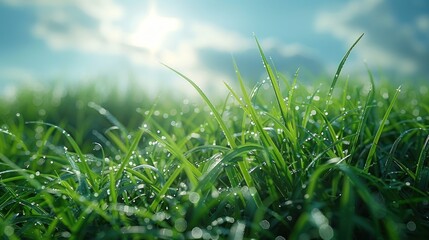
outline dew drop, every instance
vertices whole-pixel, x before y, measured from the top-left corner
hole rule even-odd
[[[270,223],[266,220],[265,219],[263,220],[258,224],[262,227],[260,228],[262,228],[266,230],[270,228]]]
[[[415,231],[416,229],[416,225],[414,221],[409,221],[406,225],[408,230],[411,231]]]
[[[192,237],[196,239],[198,239],[202,237],[203,235],[203,231],[198,227],[194,227],[191,232]]]

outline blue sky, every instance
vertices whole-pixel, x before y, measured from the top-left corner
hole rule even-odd
[[[347,49],[362,32],[366,34],[352,54],[344,73],[356,77],[365,72],[365,62],[370,69],[394,76],[399,79],[411,79],[416,76],[423,78],[429,78],[429,0],[375,0],[343,1],[337,0],[315,1],[305,0],[301,1],[283,0],[271,1],[241,0],[231,1],[167,0],[163,1],[117,0],[55,0],[0,0],[0,86],[9,86],[13,84],[33,84],[39,81],[58,79],[66,81],[86,81],[103,75],[121,81],[132,75],[148,89],[169,86],[176,90],[188,90],[188,85],[160,63],[166,64],[180,71],[194,80],[203,88],[212,91],[225,91],[222,82],[234,82],[234,74],[231,56],[235,58],[244,76],[253,82],[261,79],[263,70],[254,39],[253,34],[257,36],[267,56],[271,56],[277,68],[291,76],[299,66],[303,80],[326,73],[332,75],[338,63]]]

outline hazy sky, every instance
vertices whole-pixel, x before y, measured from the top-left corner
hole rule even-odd
[[[187,87],[186,83],[160,64],[164,63],[182,72],[207,89],[224,81],[233,81],[232,56],[236,60],[243,74],[253,81],[260,80],[263,69],[253,36],[256,35],[267,55],[271,56],[277,68],[290,75],[299,67],[304,78],[325,73],[333,74],[338,63],[348,48],[361,33],[366,34],[352,54],[346,70],[351,73],[365,71],[364,61],[372,70],[392,73],[405,79],[417,76],[429,78],[429,0],[367,0],[345,1],[336,0],[314,1],[279,0],[275,1],[247,0],[224,1],[214,0],[165,0],[153,1],[129,0],[0,0],[0,86],[12,83],[27,83],[47,79],[62,79],[73,81],[103,76],[120,79],[133,75],[145,86],[150,87],[163,83],[178,89]]]

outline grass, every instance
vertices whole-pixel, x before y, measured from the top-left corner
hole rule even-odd
[[[242,77],[237,63],[233,63],[237,74],[238,86],[224,85],[229,93],[227,99],[213,101],[189,78],[173,69],[200,94],[203,102],[162,96],[157,100],[150,99],[132,86],[123,95],[112,87],[100,92],[96,84],[75,89],[63,88],[59,85],[38,91],[21,88],[15,99],[3,99],[0,108],[0,233],[3,239],[59,239],[63,238],[118,239],[338,239],[421,239],[429,236],[429,167],[428,163],[429,133],[429,100],[426,87],[395,86],[375,80],[369,71],[367,84],[341,77],[342,66],[360,37],[343,58],[331,84],[300,85],[298,73],[291,81],[273,68],[257,43],[268,78],[250,89]]]

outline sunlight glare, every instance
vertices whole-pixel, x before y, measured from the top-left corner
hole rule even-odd
[[[181,22],[179,19],[171,17],[165,17],[158,14],[154,7],[152,8],[148,15],[144,18],[138,23],[135,31],[131,34],[130,39],[130,43],[134,46],[148,50],[150,54],[155,54],[160,51],[163,44],[169,35],[174,32],[179,30],[181,27]]]

